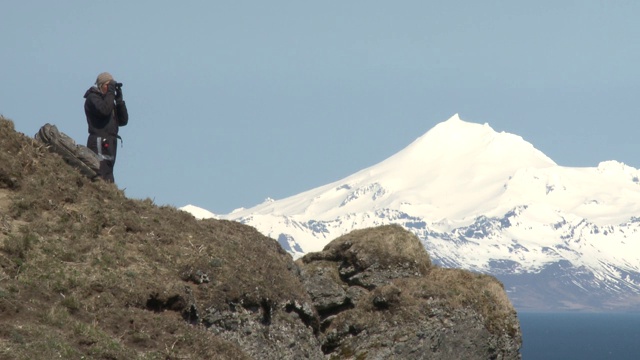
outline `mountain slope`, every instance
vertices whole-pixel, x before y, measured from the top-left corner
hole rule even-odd
[[[377,164],[338,181],[277,201],[269,200],[250,209],[240,209],[219,217],[245,223],[278,240],[283,247],[295,256],[322,249],[329,240],[355,229],[397,223],[418,235],[436,263],[497,275],[505,282],[517,307],[540,309],[600,309],[637,307],[640,298],[640,171],[615,161],[604,162],[593,168],[575,168],[559,166],[519,136],[496,132],[489,126],[466,122],[455,116],[437,125],[400,152]],[[549,287],[561,289],[548,294]],[[561,280],[562,286],[550,284]],[[541,301],[537,294],[547,294]]]
[[[397,207],[418,206],[421,213],[432,218],[454,218],[475,213],[482,213],[483,208],[492,208],[492,204],[482,205],[502,192],[501,183],[521,168],[543,168],[556,165],[552,160],[515,135],[494,132],[487,124],[481,126],[462,121],[456,116],[438,125],[403,150],[380,163],[341,180],[274,203],[266,203],[247,210],[234,211],[228,218],[238,218],[251,214],[269,214],[310,217],[319,220],[331,219],[343,214],[368,211],[373,203],[374,209]],[[450,192],[453,187],[457,190],[454,198]],[[413,199],[410,204],[404,199]],[[362,201],[365,197],[373,201]]]

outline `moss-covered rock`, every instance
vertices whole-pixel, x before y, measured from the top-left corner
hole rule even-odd
[[[499,281],[493,277],[456,269],[445,269],[432,266],[428,255],[416,236],[399,226],[393,225],[355,231],[339,238],[328,244],[323,251],[306,255],[298,261],[305,286],[319,312],[322,329],[323,351],[335,358],[414,359],[520,359],[521,333],[515,311]]]

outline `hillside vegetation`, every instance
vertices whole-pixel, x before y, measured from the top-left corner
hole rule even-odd
[[[374,334],[402,327],[402,322],[411,322],[411,328],[424,331],[410,351],[430,349],[428,354],[415,353],[413,358],[455,359],[446,346],[449,333],[471,331],[481,344],[465,344],[479,358],[519,358],[520,332],[515,312],[498,281],[490,277],[432,267],[425,250],[409,237],[410,250],[389,244],[391,240],[409,235],[400,228],[388,227],[337,241],[333,248],[296,262],[272,239],[247,226],[231,221],[199,220],[170,206],[157,206],[150,200],[131,200],[115,185],[87,179],[41,143],[15,131],[11,121],[0,116],[0,324],[0,359],[287,359],[360,358],[391,358],[415,337],[407,334],[383,345]],[[345,291],[332,302],[326,303],[327,291],[317,284],[333,284],[329,295]],[[370,248],[366,244],[368,238],[377,239]],[[378,348],[392,349],[380,353]]]

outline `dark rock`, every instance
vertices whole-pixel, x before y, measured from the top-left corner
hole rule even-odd
[[[357,304],[364,296],[368,295],[369,291],[362,287],[358,286],[350,286],[346,291],[348,299],[352,304]]]
[[[287,311],[286,307],[277,307],[272,309],[269,325],[264,323],[264,310],[254,311],[240,307],[232,311],[211,310],[203,319],[203,323],[207,326],[212,333],[234,343],[238,344],[251,359],[324,359],[319,339],[314,335],[313,329],[304,323],[296,311]],[[301,312],[309,311],[299,308]]]
[[[385,226],[352,232],[331,242],[322,252],[309,254],[298,261],[303,282],[322,321],[320,338],[323,352],[328,356],[339,358],[403,359],[520,359],[521,334],[515,311],[501,285],[495,278],[454,269],[445,269],[433,267],[424,248],[415,236],[398,226]]]
[[[302,268],[300,274],[306,289],[313,301],[313,304],[318,312],[322,312],[328,310],[344,305],[347,299],[347,295],[336,267],[327,262],[319,261]]]
[[[331,242],[322,252],[309,254],[287,268],[290,274],[296,274],[309,297],[308,303],[281,295],[278,301],[267,298],[257,299],[251,296],[229,304],[228,308],[211,307],[199,313],[202,323],[215,335],[238,345],[248,357],[259,359],[520,359],[521,334],[516,314],[500,283],[494,277],[473,274],[466,271],[433,267],[423,246],[414,235],[398,226],[386,226],[352,232]]]

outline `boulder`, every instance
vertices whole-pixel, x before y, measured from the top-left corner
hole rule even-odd
[[[521,333],[516,313],[500,282],[493,277],[456,269],[445,269],[433,266],[423,246],[415,235],[396,225],[354,231],[328,244],[321,252],[308,254],[297,261],[303,283],[320,317],[321,327],[320,339],[323,352],[336,358],[391,359],[520,359]]]

